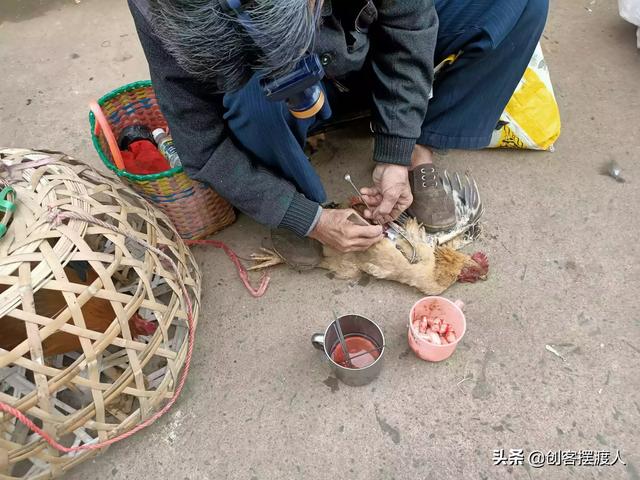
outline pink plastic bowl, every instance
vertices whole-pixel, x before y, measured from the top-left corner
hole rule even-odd
[[[415,303],[410,312],[409,317],[408,342],[410,347],[418,357],[424,360],[435,362],[444,360],[451,356],[466,332],[466,320],[463,312],[464,304],[460,299],[453,302],[445,298],[436,296],[431,296],[422,299]],[[437,345],[427,341],[426,336],[420,333],[417,328],[413,326],[413,320],[423,316],[440,316],[453,327],[456,333],[457,339],[454,343],[443,345]]]

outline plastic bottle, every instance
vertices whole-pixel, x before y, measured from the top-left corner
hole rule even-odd
[[[176,149],[174,145],[171,137],[161,128],[156,128],[152,133],[158,147],[158,149],[161,153],[167,160],[172,168],[179,166],[181,163]]]

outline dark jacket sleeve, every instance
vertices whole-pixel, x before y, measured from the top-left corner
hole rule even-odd
[[[165,117],[185,171],[191,178],[208,184],[237,208],[257,221],[272,228],[279,227],[291,229],[300,235],[307,235],[319,211],[319,205],[298,192],[291,183],[274,175],[266,169],[255,165],[245,152],[236,146],[227,134],[223,119],[222,95],[213,93],[209,86],[198,81],[185,72],[163,46],[161,41],[153,32],[152,25],[131,0],[129,5],[150,70],[152,81],[162,113]]]
[[[373,74],[373,104],[374,160],[386,163],[409,165],[413,149],[421,131],[421,127],[425,117],[434,74],[434,53],[438,28],[438,19],[433,0],[379,0],[376,4],[378,11],[378,20],[371,28],[371,58]]]

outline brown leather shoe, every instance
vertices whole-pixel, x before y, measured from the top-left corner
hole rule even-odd
[[[411,188],[414,199],[409,211],[418,221],[422,223],[428,232],[433,233],[450,229],[456,225],[455,204],[453,198],[444,189],[440,181],[439,176],[433,164],[421,164],[409,172]]]

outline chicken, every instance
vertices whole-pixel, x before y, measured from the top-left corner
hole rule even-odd
[[[439,234],[428,234],[422,226],[413,218],[404,215],[400,224],[390,227],[388,236],[364,252],[342,253],[325,246],[322,250],[322,258],[314,265],[331,271],[340,279],[357,279],[363,272],[377,278],[395,281],[411,286],[428,295],[437,295],[443,292],[457,281],[464,282],[474,282],[487,276],[489,267],[487,257],[481,252],[470,255],[455,250],[469,243],[478,233],[478,223],[483,211],[476,182],[468,175],[462,178],[458,175],[450,176],[445,171],[441,180],[447,192],[453,196],[456,206],[457,223],[452,231]],[[253,260],[257,263],[250,271],[285,262],[275,250],[262,249],[262,253],[252,255]],[[357,197],[350,202],[351,207],[362,212],[363,206]]]
[[[364,272],[376,278],[390,280],[411,286],[428,295],[436,295],[443,292],[457,281],[472,282],[486,278],[488,271],[488,262],[486,256],[480,252],[470,256],[449,247],[434,247],[421,240],[423,230],[416,220],[410,219],[405,227],[406,235],[416,247],[417,261],[412,264],[407,259],[407,254],[411,249],[405,239],[400,239],[396,242],[386,238],[374,245],[366,251],[344,254],[325,247],[323,251],[324,257],[319,266],[335,273],[337,278],[356,279]]]
[[[116,317],[109,300],[93,297],[81,307],[85,324],[87,329],[102,333],[109,327]],[[68,307],[62,293],[56,290],[40,289],[34,293],[35,312],[39,315],[45,317],[54,318]],[[8,315],[0,318],[0,349],[11,350],[27,338],[27,334],[24,321],[15,318]],[[77,336],[63,332],[56,332],[42,341],[44,356],[55,355],[82,350]],[[64,270],[70,282],[89,285],[96,281],[97,275],[87,262],[77,262],[70,262]],[[158,325],[145,320],[136,313],[128,321],[132,337],[152,334]],[[0,293],[5,289],[0,285]]]
[[[323,247],[323,258],[317,266],[331,271],[340,279],[357,279],[364,273],[380,279],[391,280],[411,286],[428,295],[439,295],[457,281],[471,283],[481,279],[485,279],[488,273],[488,259],[482,252],[468,255],[446,246],[434,246],[424,241],[424,230],[415,219],[410,219],[405,226],[405,235],[415,245],[417,260],[414,264],[407,259],[412,249],[404,239],[399,239],[395,242],[387,237],[363,252],[343,253],[327,247]],[[285,262],[273,250],[264,249],[262,254],[253,255],[254,260],[263,263],[256,265],[253,270]]]

